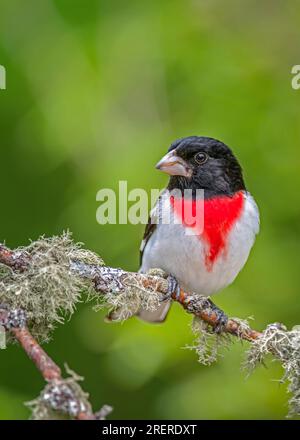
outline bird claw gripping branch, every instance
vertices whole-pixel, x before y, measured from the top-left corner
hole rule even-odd
[[[186,308],[189,312],[194,313],[199,310],[199,295],[195,301],[193,295],[189,296],[185,295],[180,288],[179,284],[176,279],[173,275],[169,275],[167,279],[168,283],[168,289],[167,293],[163,296],[162,301],[172,299],[181,303],[185,301],[187,306]],[[212,315],[214,319],[213,331],[218,334],[219,334],[225,331],[228,321],[228,316],[217,306],[207,297],[201,297],[200,300],[202,309],[206,309],[208,313]]]
[[[210,304],[212,310],[216,315],[216,324],[213,330],[214,330],[215,333],[220,334],[225,331],[228,321],[228,316],[217,306],[209,299],[208,300],[208,301]]]
[[[162,301],[166,301],[167,300],[172,299],[173,296],[175,296],[175,298],[179,298],[181,289],[180,288],[179,284],[176,279],[173,275],[169,275],[167,278],[168,284],[168,292],[163,296]]]

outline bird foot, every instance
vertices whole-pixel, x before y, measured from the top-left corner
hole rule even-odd
[[[173,275],[170,274],[167,278],[168,284],[168,291],[167,293],[163,295],[162,302],[172,299],[173,294],[175,293],[176,298],[179,297],[180,293],[180,287],[176,279]]]
[[[212,311],[215,313],[216,317],[216,321],[213,331],[217,334],[221,334],[225,329],[228,322],[228,316],[217,306],[208,298]]]

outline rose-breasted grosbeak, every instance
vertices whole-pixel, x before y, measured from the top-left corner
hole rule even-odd
[[[166,190],[159,199],[151,213],[141,246],[141,265],[140,272],[146,272],[152,268],[160,268],[175,278],[180,286],[187,292],[206,296],[210,296],[231,284],[246,262],[259,229],[259,214],[257,205],[245,186],[240,165],[232,152],[224,143],[212,138],[192,136],[177,140],[171,145],[167,153],[155,167],[171,176]],[[171,302],[166,300],[156,312],[141,311],[139,315],[142,319],[152,322],[160,322],[165,319]],[[197,222],[187,224],[183,214],[189,206],[196,215],[202,215],[204,223],[197,232]],[[167,212],[170,217],[169,225],[161,221],[162,214]],[[204,189],[204,196],[198,198],[196,189]],[[179,191],[180,196],[172,196],[174,189]],[[187,198],[185,194],[187,189],[191,190]],[[189,229],[193,231],[193,235],[186,233]]]

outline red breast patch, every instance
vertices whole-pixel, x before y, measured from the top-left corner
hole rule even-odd
[[[205,263],[208,270],[212,269],[214,263],[222,252],[226,252],[227,237],[233,226],[240,217],[242,213],[242,209],[244,205],[244,199],[243,192],[237,192],[233,197],[226,196],[216,197],[206,200],[195,200],[178,198],[173,196],[170,197],[170,203],[177,217],[186,226],[196,229],[196,235],[206,243],[206,248]],[[197,222],[196,215],[202,217],[203,221]],[[200,224],[201,229],[197,232]],[[192,222],[191,217],[195,219]]]

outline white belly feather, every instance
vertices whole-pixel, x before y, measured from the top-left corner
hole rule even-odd
[[[142,265],[140,271],[145,272],[152,268],[160,268],[167,272],[175,276],[182,288],[188,292],[192,292],[208,296],[212,295],[232,283],[246,262],[259,228],[259,214],[257,206],[253,198],[249,193],[244,193],[245,200],[242,215],[232,228],[228,235],[226,252],[222,252],[214,263],[211,270],[208,270],[205,263],[205,245],[201,239],[194,235],[186,235],[185,227],[180,224],[158,224],[155,231],[146,245],[143,256]]]

